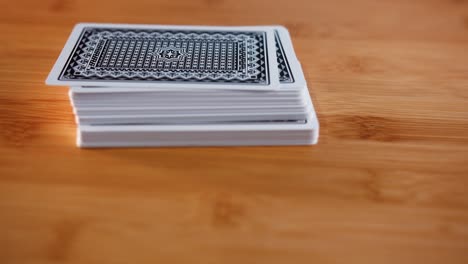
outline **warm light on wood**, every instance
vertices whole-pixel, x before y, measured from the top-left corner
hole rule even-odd
[[[26,0],[10,1],[4,0],[0,11],[0,264],[30,263],[198,263],[202,264],[283,263],[294,264],[345,263],[370,264],[391,263],[468,263],[468,1],[368,1],[301,1],[209,0],[203,1],[125,0]],[[290,30],[297,54],[302,64],[321,125],[319,145],[304,147],[98,149],[88,150],[75,148],[75,123],[65,87],[48,87],[43,83],[74,25],[79,22],[215,25],[283,24]]]

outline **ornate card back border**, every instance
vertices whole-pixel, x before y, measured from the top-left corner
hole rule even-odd
[[[86,27],[81,34],[77,43],[60,75],[59,80],[118,81],[196,82],[268,85],[270,81],[266,32],[253,32],[162,30],[111,28],[100,28]]]
[[[277,30],[275,30],[275,44],[277,60],[279,73],[279,79],[281,83],[294,83],[294,79],[288,60],[286,55],[285,54],[283,46]]]

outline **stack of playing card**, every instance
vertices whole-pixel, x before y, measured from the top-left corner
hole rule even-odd
[[[232,27],[137,25],[103,24],[78,24],[74,29],[46,82],[50,85],[70,85],[69,95],[73,107],[77,125],[77,145],[83,147],[166,146],[217,146],[240,145],[304,145],[317,143],[319,126],[300,64],[294,52],[289,33],[283,26],[254,26]]]

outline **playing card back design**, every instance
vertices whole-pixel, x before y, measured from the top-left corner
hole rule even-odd
[[[200,31],[194,30],[166,30],[115,28],[103,28],[85,27],[76,45],[60,75],[59,80],[66,81],[72,80],[99,81],[124,81],[128,80],[166,82],[180,81],[189,82],[218,83],[269,85],[270,79],[268,68],[268,53],[265,32]]]
[[[294,82],[294,78],[291,69],[286,55],[285,54],[283,46],[277,30],[275,30],[275,43],[277,59],[279,74],[279,78],[281,83],[292,83]]]

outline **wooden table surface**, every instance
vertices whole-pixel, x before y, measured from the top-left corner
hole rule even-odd
[[[255,263],[468,263],[468,1],[456,0],[334,1],[310,1],[199,0],[193,1],[157,0],[83,0],[3,0],[0,14],[0,263]],[[75,126],[65,87],[45,87],[44,80],[76,22],[230,25],[283,24],[290,29],[297,54],[302,63],[321,124],[319,145],[307,147],[243,147],[116,149],[79,149],[75,147]]]

